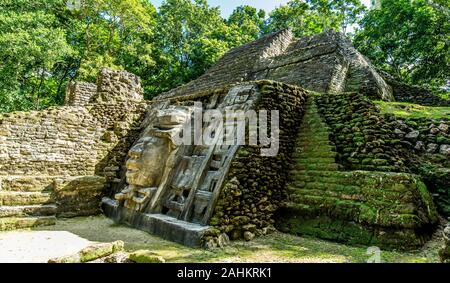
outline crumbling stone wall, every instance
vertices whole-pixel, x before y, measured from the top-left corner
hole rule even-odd
[[[392,115],[385,115],[390,124],[392,130],[396,135],[398,139],[402,140],[405,147],[410,153],[407,164],[411,171],[422,176],[430,192],[433,194],[435,202],[440,213],[446,216],[450,216],[450,124],[450,119],[414,118],[401,119]]]
[[[114,146],[119,143],[119,138],[127,135],[131,125],[140,119],[146,108],[146,103],[138,104],[100,104],[87,107],[61,107],[38,112],[19,112],[7,114],[0,116],[0,137],[2,141],[0,145],[0,175],[48,175],[52,176],[65,175],[73,176],[94,175],[98,172],[97,168],[99,163]]]
[[[41,111],[7,113],[0,116],[0,229],[27,227],[37,224],[51,224],[51,221],[38,221],[44,215],[47,220],[51,215],[66,216],[88,215],[100,213],[101,197],[110,186],[120,182],[121,170],[128,152],[141,130],[140,125],[145,116],[148,105],[141,96],[138,101],[139,80],[127,73],[113,72],[104,69],[98,78],[105,93],[108,88],[115,90],[108,94],[109,100],[102,103],[86,103],[89,96],[91,101],[98,93],[93,94],[92,85],[76,83],[73,88],[68,89],[69,104],[83,104],[84,106],[72,106],[56,107]],[[132,94],[137,99],[124,101],[130,88],[136,90]],[[127,81],[123,78],[133,78],[132,86],[125,87]],[[122,96],[118,98],[113,95]]]
[[[90,114],[88,108],[78,107],[63,107],[37,112],[20,112],[2,115],[0,119],[1,127],[1,136],[2,142],[0,146],[1,157],[0,162],[0,175],[86,175],[93,174],[97,157],[97,152],[94,141],[99,140],[103,133],[96,120]]]
[[[139,77],[131,73],[123,71],[112,71],[108,69],[102,69],[98,77],[97,82],[97,86],[98,88],[97,93],[92,102],[95,103],[110,103],[112,99],[117,102],[132,101],[143,101],[143,89],[141,85],[141,81]]]
[[[205,237],[204,241],[215,241],[215,237],[222,233],[227,234],[232,239],[244,238],[250,240],[257,235],[267,232],[274,223],[273,215],[285,196],[285,186],[288,175],[294,143],[302,116],[307,93],[300,88],[280,83],[268,81],[257,82],[262,96],[255,109],[280,110],[280,150],[278,155],[274,157],[264,157],[260,156],[261,146],[242,146],[233,160],[231,166],[227,180],[223,187],[210,224],[216,228],[215,233],[210,233]]]
[[[67,106],[84,106],[90,103],[91,99],[97,94],[97,85],[92,83],[82,82],[77,81],[75,82],[70,82],[67,87],[66,91],[65,104]]]
[[[431,90],[421,87],[408,85],[400,82],[386,72],[379,71],[382,76],[387,83],[392,87],[394,96],[396,101],[403,102],[413,103],[430,106],[450,106],[450,100],[446,100],[441,98],[434,94]]]

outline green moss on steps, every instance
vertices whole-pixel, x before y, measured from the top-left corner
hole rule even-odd
[[[439,107],[425,106],[417,104],[402,102],[394,102],[376,101],[374,102],[383,114],[393,114],[400,117],[407,118],[428,118],[441,119],[443,118],[450,119],[450,107]]]
[[[306,235],[353,244],[375,244],[387,248],[413,249],[418,247],[425,242],[428,234],[424,233],[438,222],[438,216],[431,197],[420,178],[411,174],[358,171],[350,172],[307,172],[319,179],[323,177],[333,179],[334,185],[323,183],[307,183],[303,189],[291,184],[290,189],[290,201],[278,213],[279,219],[277,226],[282,231],[302,235]],[[339,183],[350,183],[354,185],[339,185]]]

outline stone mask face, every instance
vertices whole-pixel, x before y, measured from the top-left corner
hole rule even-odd
[[[170,154],[173,150],[173,146],[172,137],[180,132],[184,123],[190,118],[190,112],[182,109],[173,108],[159,111],[157,115],[156,124],[152,128],[148,130],[146,135],[142,138],[133,146],[129,152],[129,159],[126,164],[127,171],[126,176],[128,184],[136,187],[151,188],[158,187],[162,180],[164,174],[166,163]]]
[[[129,151],[129,159],[126,164],[127,171],[126,173],[127,183],[131,185],[148,188],[153,187],[157,187],[160,183],[168,156],[170,152],[170,140],[159,137],[144,137]]]

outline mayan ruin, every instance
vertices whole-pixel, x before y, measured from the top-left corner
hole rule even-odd
[[[0,250],[13,254],[20,250],[1,241],[11,235],[9,243],[27,241],[25,231],[36,232],[35,237],[46,237],[52,233],[69,233],[79,245],[35,260],[58,263],[118,262],[192,262],[196,260],[234,262],[278,262],[296,262],[295,254],[301,254],[301,245],[307,245],[304,262],[320,260],[319,252],[326,262],[371,261],[365,259],[373,248],[382,250],[388,261],[397,256],[394,261],[450,262],[450,100],[421,86],[407,84],[377,66],[357,48],[347,34],[329,29],[317,34],[299,37],[291,27],[264,35],[251,42],[230,49],[196,79],[149,98],[147,78],[119,68],[96,68],[96,83],[71,79],[65,88],[64,105],[26,111],[0,112]],[[372,1],[373,8],[382,9],[381,1]],[[339,254],[327,259],[328,248]],[[352,257],[354,253],[368,250],[367,254]],[[24,253],[22,261],[32,260]],[[61,247],[71,245],[62,241]],[[256,252],[246,259],[252,249]]]

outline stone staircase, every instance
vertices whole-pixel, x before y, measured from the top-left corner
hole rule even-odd
[[[307,108],[299,131],[300,135],[297,141],[294,157],[295,164],[291,174],[292,182],[289,187],[289,193],[304,189],[314,189],[317,187],[323,187],[327,184],[325,175],[329,175],[328,172],[335,172],[341,169],[339,164],[335,162],[337,153],[334,146],[330,143],[329,136],[329,129],[321,119],[314,101],[314,97],[310,97],[307,103]]]
[[[55,224],[57,207],[54,202],[53,191],[53,186],[47,182],[36,177],[36,181],[31,177],[9,177],[1,181],[0,186],[0,231],[4,231],[11,230],[29,228],[37,226],[50,225]]]

